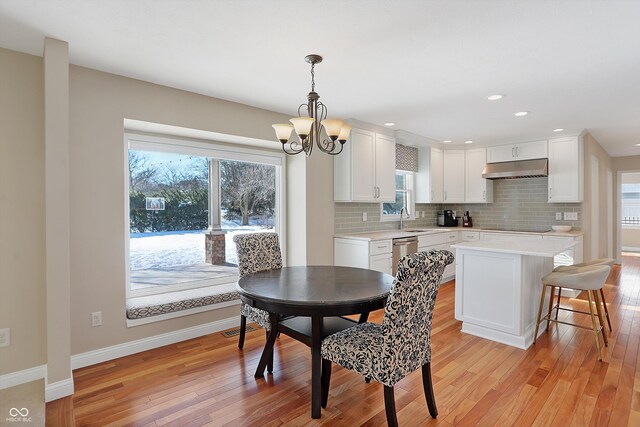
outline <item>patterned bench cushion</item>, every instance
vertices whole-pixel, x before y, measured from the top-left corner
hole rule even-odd
[[[240,299],[235,283],[226,284],[155,295],[127,299],[126,310],[127,319],[138,319],[190,309]]]

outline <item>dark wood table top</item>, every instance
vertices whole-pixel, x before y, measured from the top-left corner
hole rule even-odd
[[[389,294],[394,278],[388,274],[371,270],[349,267],[327,266],[295,266],[274,270],[270,270],[248,275],[240,279],[237,286],[239,294],[246,299],[254,299],[266,303],[280,305],[311,308],[315,307],[324,308],[346,304],[350,305],[369,302],[385,298]]]

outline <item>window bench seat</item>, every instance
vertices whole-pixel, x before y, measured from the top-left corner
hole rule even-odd
[[[164,315],[197,308],[224,303],[237,300],[239,304],[240,297],[236,289],[236,282],[225,284],[155,295],[136,297],[128,299],[126,305],[126,318],[131,320],[148,318],[153,316]]]

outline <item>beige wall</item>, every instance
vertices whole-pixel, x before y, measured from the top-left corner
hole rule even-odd
[[[639,251],[640,249],[640,228],[626,227],[622,229],[621,242],[621,246],[630,250]]]
[[[601,146],[596,139],[588,133],[584,135],[584,201],[582,205],[583,223],[583,228],[585,232],[583,245],[584,247],[584,259],[589,260],[606,256],[608,236],[614,231],[608,229],[607,220],[607,202],[606,174],[607,168],[612,169],[612,159],[608,154]],[[591,157],[594,156],[598,159],[599,193],[599,219],[597,225],[592,218],[592,188]],[[591,246],[591,237],[596,226],[599,231],[599,248],[597,253],[592,253]]]
[[[640,156],[629,156],[625,157],[612,158],[612,162],[614,185],[614,210],[613,214],[616,221],[616,225],[617,231],[614,235],[614,247],[616,251],[616,256],[618,260],[621,260],[621,253],[622,240],[620,223],[619,219],[620,203],[620,188],[619,176],[621,172],[640,172]]]
[[[11,328],[11,346],[0,349],[0,375],[32,367],[46,363],[45,337],[46,331],[44,234],[45,230],[44,191],[44,108],[43,58],[19,53],[0,48],[0,328]]]

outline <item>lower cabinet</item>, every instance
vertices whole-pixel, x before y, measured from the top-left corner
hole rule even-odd
[[[390,239],[374,241],[344,238],[334,238],[334,265],[339,266],[345,266],[369,269],[392,274],[392,242]]]

